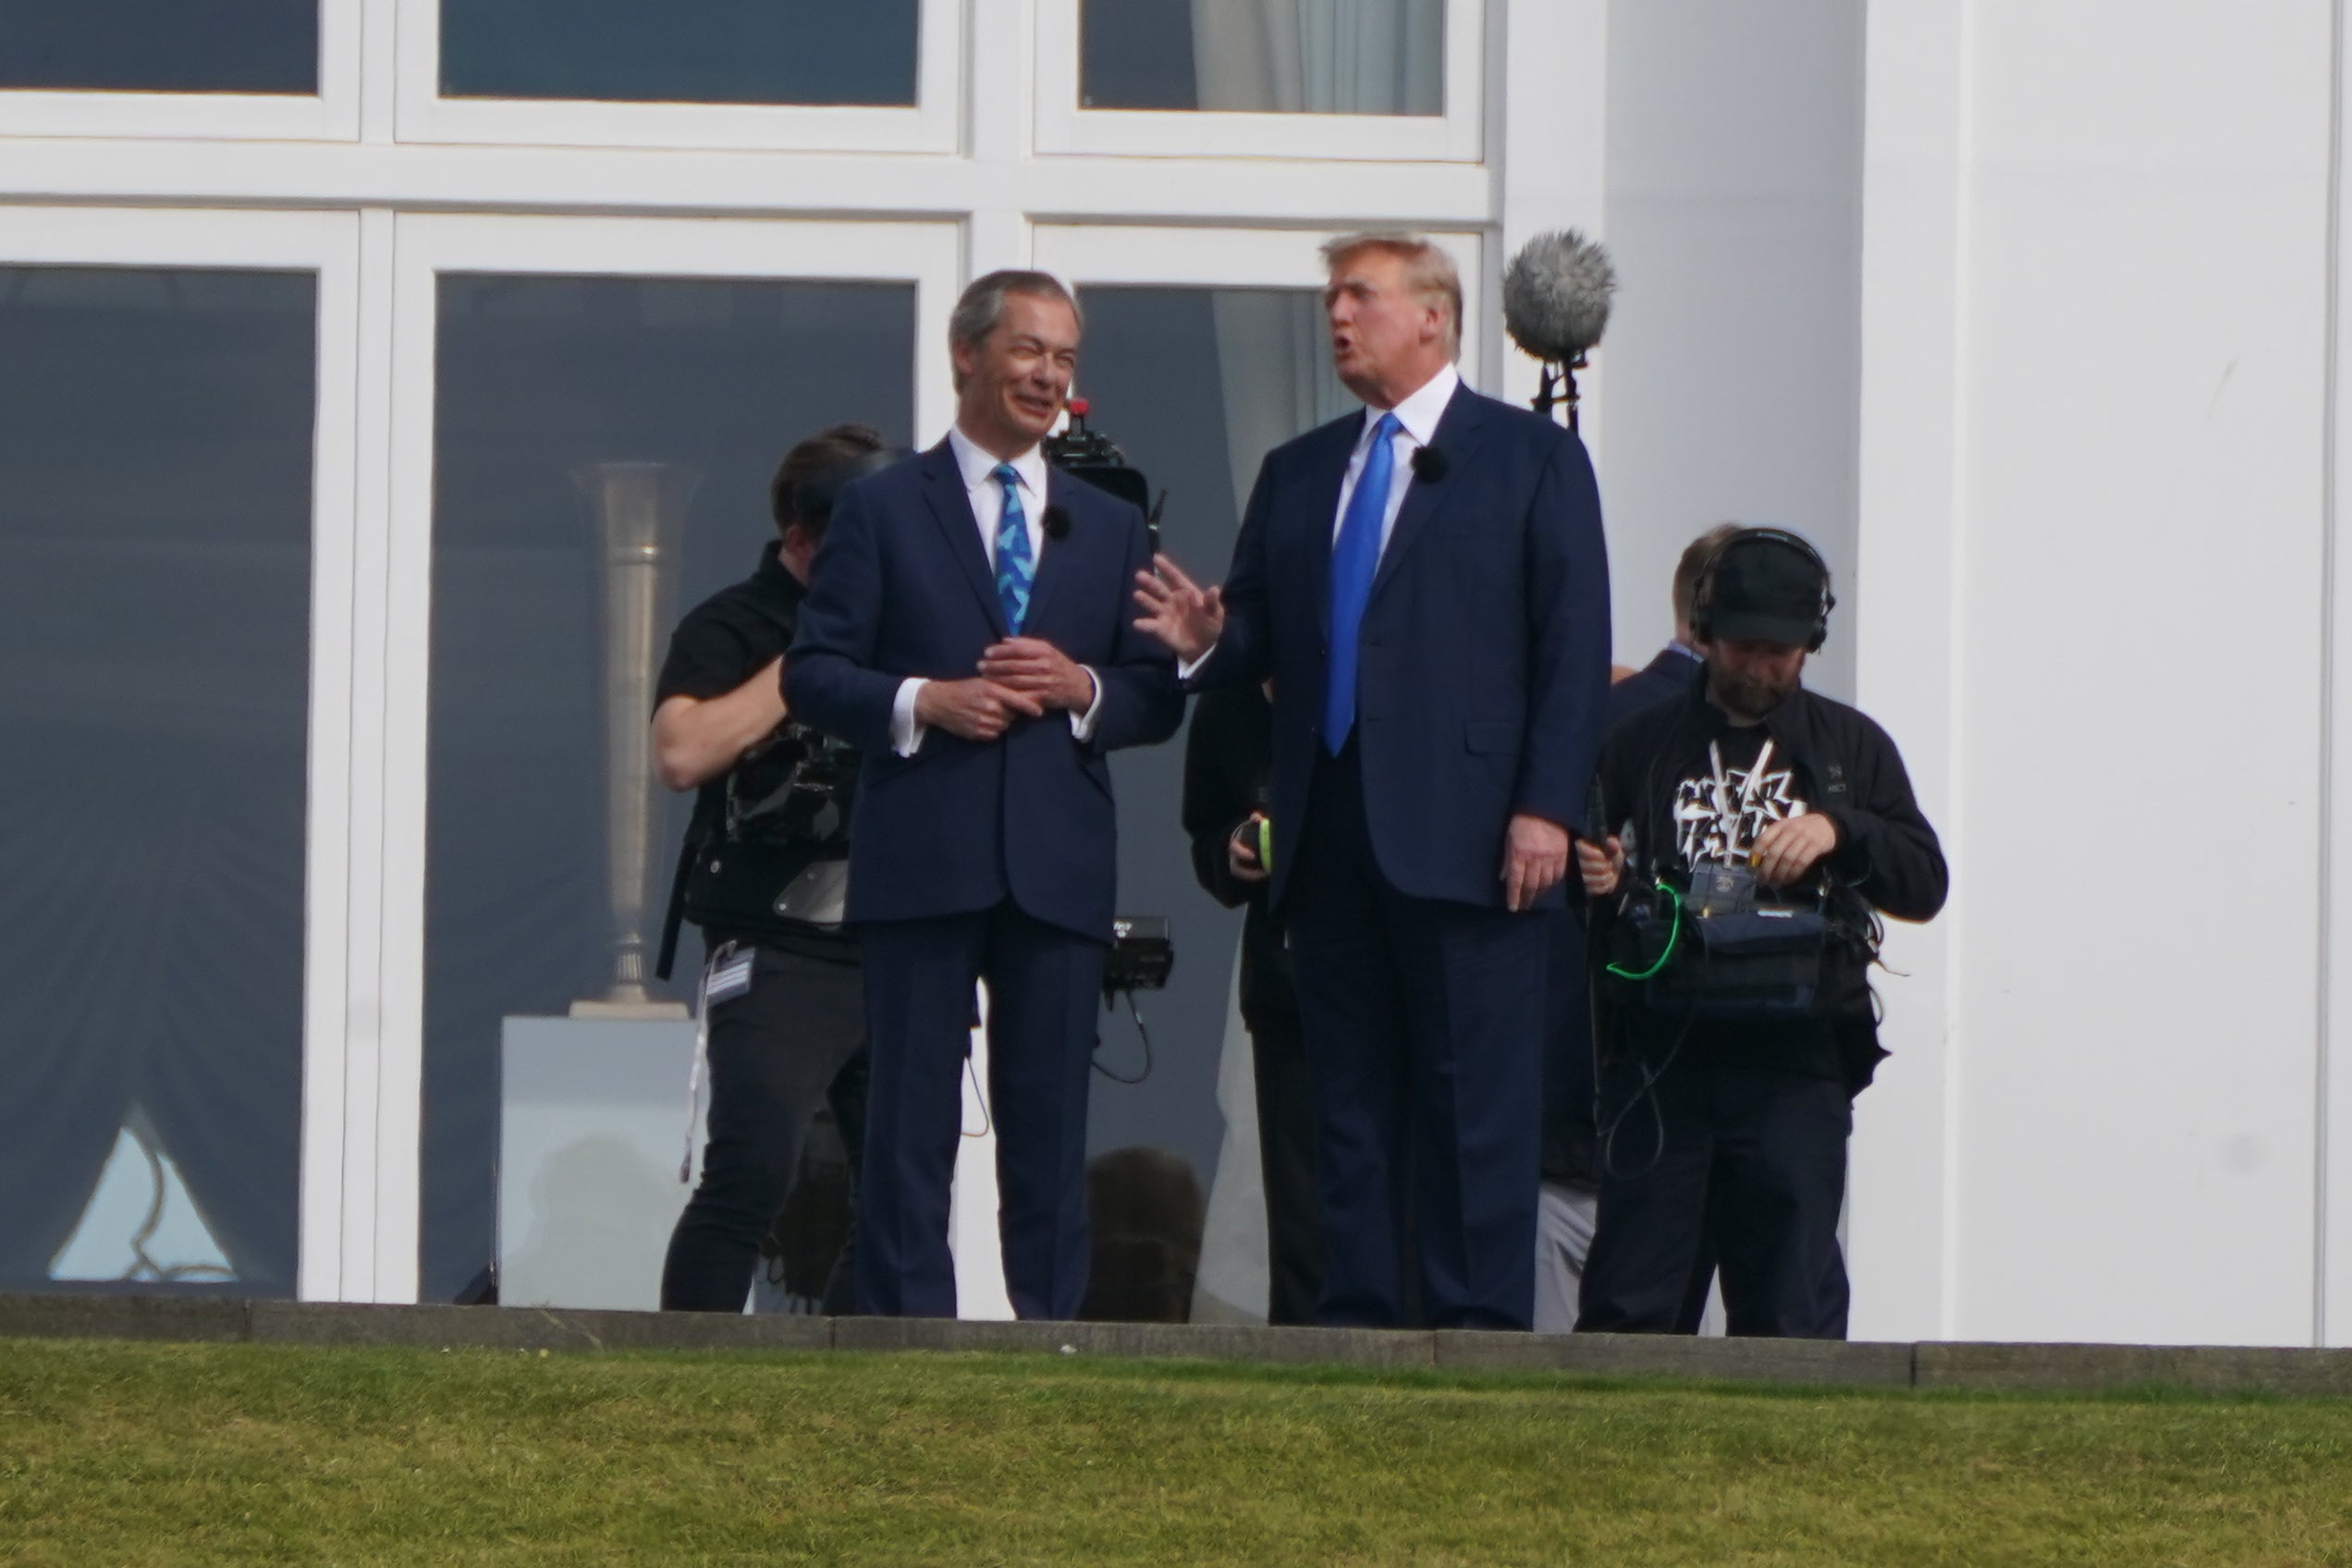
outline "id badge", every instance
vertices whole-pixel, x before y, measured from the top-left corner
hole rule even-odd
[[[743,949],[724,958],[713,967],[705,994],[706,1005],[716,1005],[748,994],[752,986],[754,954],[753,950]]]

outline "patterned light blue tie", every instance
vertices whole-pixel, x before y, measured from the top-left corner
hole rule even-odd
[[[1017,635],[1021,632],[1033,589],[1035,570],[1024,510],[1020,496],[1018,473],[1010,464],[998,464],[992,475],[1003,488],[1004,499],[997,540],[997,585],[1009,632]]]
[[[1381,551],[1381,534],[1393,468],[1392,438],[1402,427],[1393,411],[1378,422],[1361,474],[1345,509],[1332,553],[1330,571],[1330,652],[1323,716],[1323,740],[1328,752],[1337,756],[1349,736],[1354,720],[1361,625]]]

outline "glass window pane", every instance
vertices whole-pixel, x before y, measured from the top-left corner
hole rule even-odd
[[[615,977],[606,876],[627,857],[608,850],[602,648],[626,644],[599,631],[597,529],[576,476],[596,464],[647,464],[656,508],[683,517],[640,673],[648,680],[680,613],[750,572],[774,533],[766,489],[783,451],[803,435],[841,420],[864,421],[900,444],[911,437],[914,293],[912,285],[450,275],[439,289],[427,885],[423,1290],[427,1301],[460,1296],[493,1258],[502,1043],[512,1020],[570,1020],[573,1002],[605,997]],[[674,1163],[687,1130],[684,1057],[657,1091],[667,1169],[608,1147],[582,1156],[586,1180],[645,1183],[682,1203]],[[651,827],[631,830],[637,852],[649,854],[655,930],[691,802],[655,791]],[[680,944],[678,984],[653,987],[661,998],[687,998],[703,955],[691,928]],[[642,737],[652,705],[630,697],[623,721]]]
[[[687,7],[664,0],[441,0],[442,92],[447,96],[732,104],[912,105],[916,102],[918,0],[864,0],[850,6],[832,0],[704,0]]]
[[[0,949],[10,954],[0,1019],[0,1289],[29,1289],[55,1276],[230,1287],[241,1294],[290,1295],[295,1282],[302,1036],[306,777],[314,366],[314,280],[309,274],[0,267]]]
[[[10,0],[0,7],[0,89],[21,89],[309,94],[317,92],[319,32],[317,0]]]
[[[1116,439],[1158,493],[1168,490],[1162,545],[1176,560],[1208,582],[1223,579],[1250,486],[1268,448],[1356,406],[1332,374],[1317,293],[1312,290],[1091,286],[1081,289],[1087,322],[1080,376],[1094,427]],[[1212,1209],[1199,1281],[1212,1292],[1238,1272],[1264,1272],[1264,1253],[1234,1258],[1229,1236],[1220,1247],[1215,1188],[1227,1124],[1217,1096],[1221,1056],[1229,1047],[1231,1000],[1242,915],[1219,906],[1196,883],[1182,817],[1186,733],[1162,746],[1119,751],[1112,759],[1121,822],[1119,899],[1122,913],[1168,916],[1178,957],[1167,990],[1138,997],[1151,1041],[1150,1077],[1133,1086],[1095,1075],[1089,1121],[1090,1156],[1142,1145],[1175,1159],[1110,1161],[1097,1170],[1096,1182],[1164,1181],[1178,1164],[1190,1167]],[[1116,1217],[1181,1209],[1148,1192],[1107,1193],[1097,1219],[1096,1310],[1152,1300],[1151,1281],[1117,1276],[1123,1266],[1163,1255],[1155,1245],[1120,1245]],[[1145,1065],[1143,1044],[1124,1010],[1104,1021],[1100,1063],[1108,1072],[1133,1078]],[[1263,1299],[1224,1303],[1234,1311],[1263,1316]]]
[[[1082,0],[1081,103],[1086,108],[1425,116],[1443,114],[1445,0]]]

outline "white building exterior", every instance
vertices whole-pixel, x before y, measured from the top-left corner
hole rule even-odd
[[[1524,398],[1536,372],[1503,341],[1493,280],[1530,233],[1574,224],[1611,243],[1623,281],[1616,326],[1584,385],[1616,578],[1619,659],[1638,664],[1663,639],[1670,564],[1687,538],[1723,517],[1789,523],[1819,539],[1839,570],[1841,608],[1815,678],[1893,731],[1953,863],[1954,896],[1942,919],[1889,942],[1885,1068],[1857,1106],[1850,1209],[1856,1337],[2352,1344],[2352,1001],[2351,857],[2335,830],[2352,806],[2352,642],[2334,633],[2352,578],[2338,548],[2345,47],[2341,6],[2325,0],[1194,0],[1201,80],[1252,18],[1442,13],[1438,114],[1090,111],[1082,104],[1080,0],[921,0],[913,107],[757,106],[443,97],[436,0],[321,0],[316,96],[0,90],[0,268],[261,269],[316,278],[297,1292],[310,1299],[416,1300],[423,1219],[436,403],[436,291],[445,276],[827,279],[913,288],[912,431],[928,441],[950,417],[943,320],[962,283],[996,266],[1043,264],[1088,288],[1312,288],[1319,238],[1360,227],[1415,227],[1444,237],[1472,281],[1464,369],[1477,386]]]

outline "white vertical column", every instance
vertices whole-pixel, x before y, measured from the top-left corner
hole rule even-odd
[[[1857,567],[1869,580],[1844,629],[1856,644],[1857,703],[1895,733],[1921,803],[1954,864],[1965,864],[1965,828],[1952,766],[1961,745],[1957,690],[1967,652],[1961,640],[1962,448],[1966,438],[1966,214],[1970,74],[1969,0],[1915,0],[1872,10],[1867,43]],[[1890,929],[1885,962],[1905,978],[1879,980],[1888,1005],[1880,1042],[1893,1053],[1856,1107],[1848,1189],[1855,1338],[1880,1340],[1939,1339],[1953,1333],[1954,1101],[1951,1082],[1958,1067],[1955,973],[1974,891],[1964,877],[1933,925]]]
[[[2352,76],[2352,39],[2346,39],[2342,0],[2331,6],[2335,40],[2333,90],[2334,155],[2329,182],[2331,262],[2327,306],[2332,334],[2327,381],[2326,652],[2324,828],[2325,876],[2321,928],[2322,978],[2320,1051],[2314,1099],[2317,1117],[2314,1341],[2332,1346],[2352,1345],[2352,474],[2346,466],[2352,450],[2352,403],[2346,396],[2352,361],[2352,320],[2345,308],[2352,297],[2352,244],[2347,244],[2346,170],[2352,167],[2352,128],[2346,125],[2346,88]]]
[[[1029,266],[1032,248],[1030,217],[1019,204],[1019,167],[1033,156],[1035,142],[1034,89],[1038,43],[1035,0],[974,0],[967,23],[968,64],[966,76],[964,147],[969,156],[974,204],[967,224],[965,281],[998,268]],[[945,319],[922,324],[922,331],[944,332]],[[1052,46],[1077,48],[1076,36],[1051,41]],[[927,431],[926,441],[939,433]]]
[[[351,802],[361,754],[349,697],[360,638],[351,611],[358,571],[357,447],[365,443],[356,389],[363,384],[363,296],[358,216],[322,214],[314,220],[330,242],[317,272],[308,799],[300,1157],[299,1170],[297,1293],[304,1299],[336,1299],[341,1292],[348,1263],[345,1225],[350,1133],[346,1109],[351,1069],[346,1026],[354,978],[348,962],[353,907],[349,877],[349,850],[359,831]]]
[[[388,391],[383,702],[378,1029],[380,1035],[374,1125],[380,1130],[374,1197],[375,1276],[367,1300],[413,1301],[420,1284],[427,802],[437,277],[428,247],[412,237],[412,226],[433,224],[433,217],[405,214],[392,218]]]
[[[1607,181],[1608,0],[1524,0],[1488,10],[1485,152],[1499,200],[1500,253],[1489,253],[1482,272],[1486,350],[1464,373],[1496,396],[1523,404],[1537,391],[1540,367],[1511,344],[1501,326],[1500,277],[1517,250],[1537,233],[1571,227],[1601,239]],[[1599,390],[1608,357],[1604,349],[1580,378],[1582,435],[1603,475],[1604,505],[1607,497]]]

